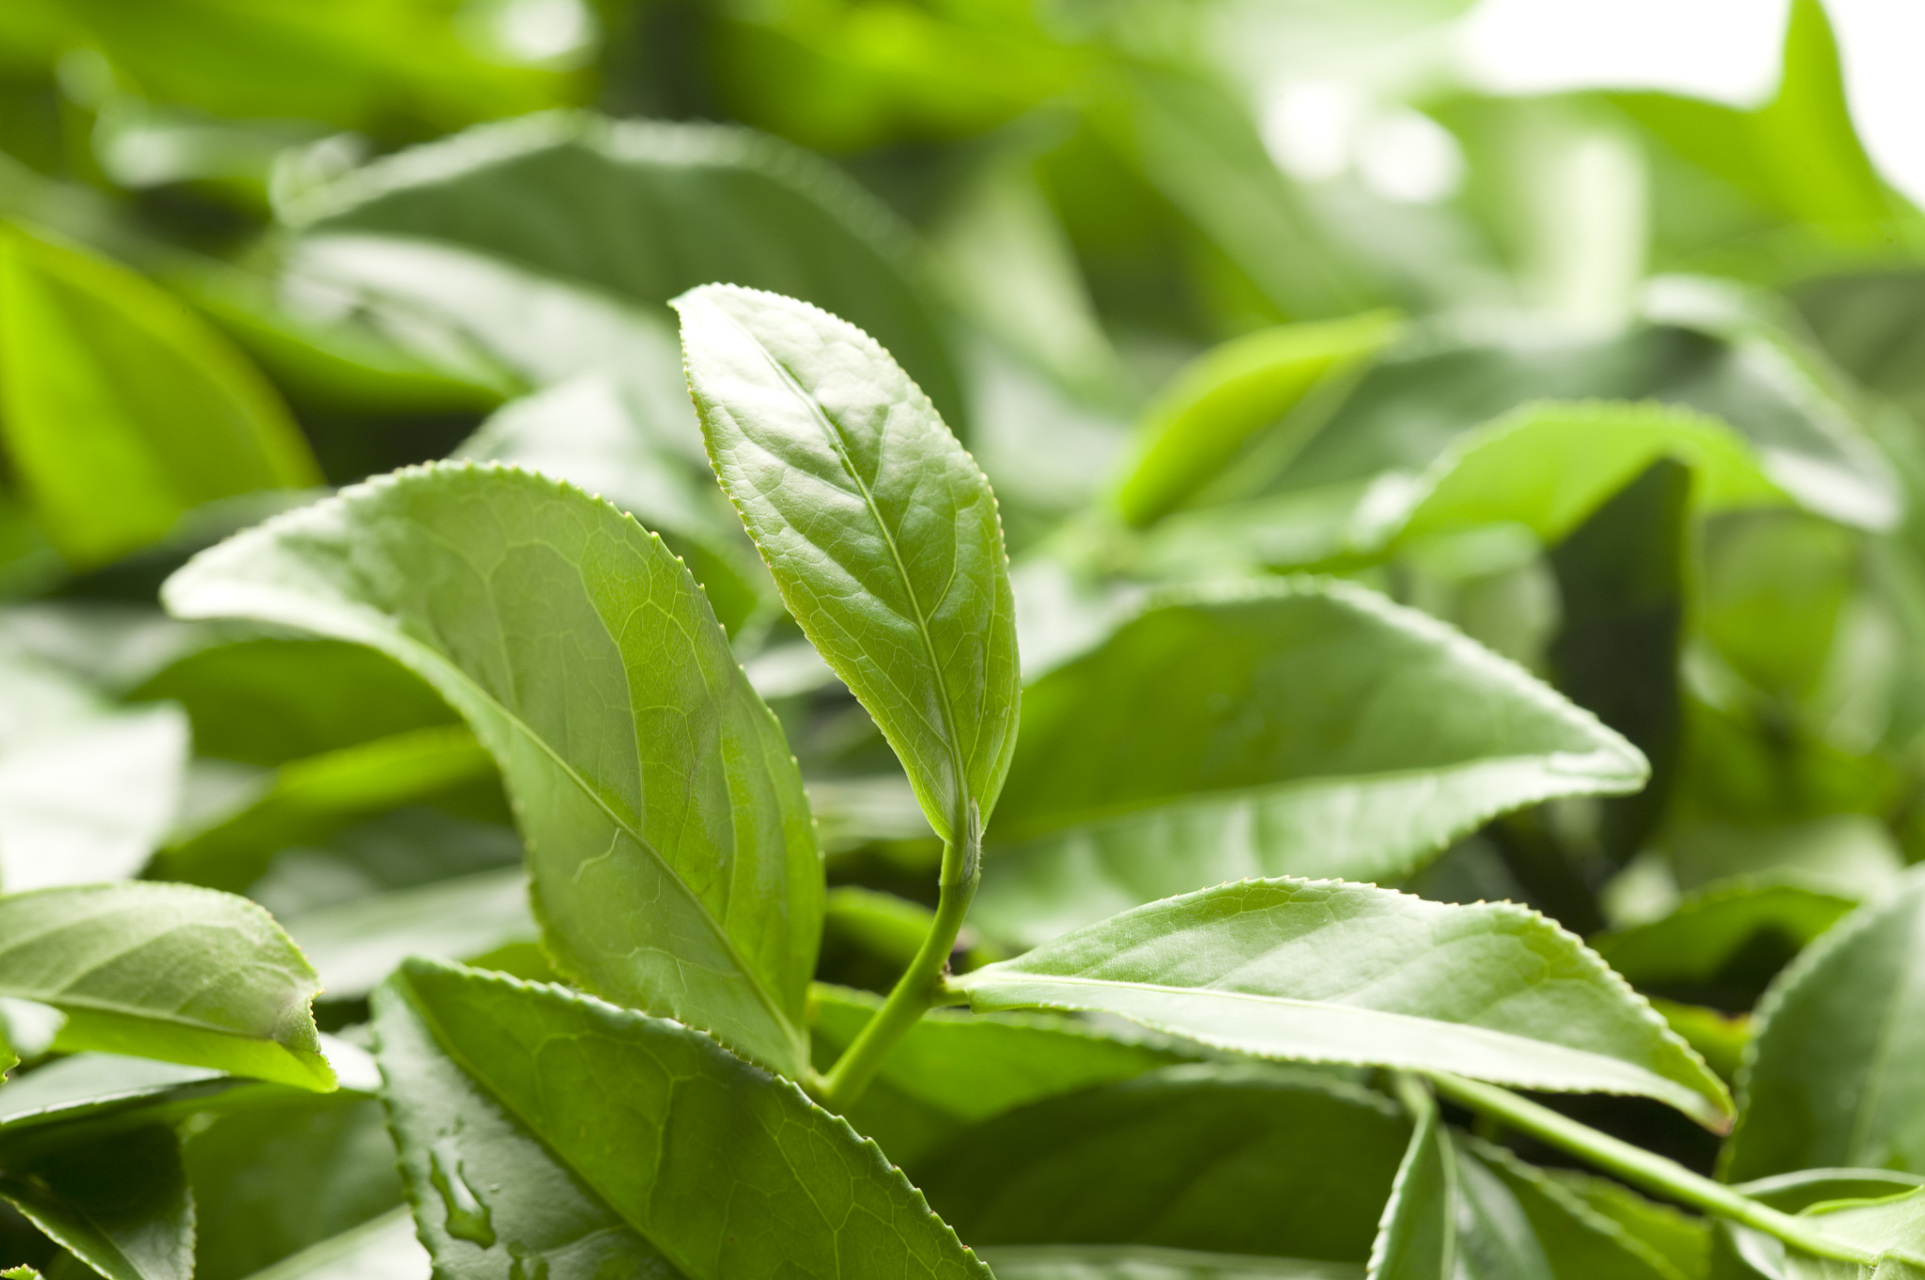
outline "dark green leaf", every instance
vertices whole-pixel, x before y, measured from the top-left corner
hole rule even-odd
[[[271,523],[201,555],[168,583],[168,605],[186,616],[243,615],[374,646],[417,672],[458,708],[500,765],[528,845],[538,915],[559,968],[598,990],[709,1029],[754,1058],[796,1075],[808,1066],[802,1012],[818,938],[823,885],[801,784],[779,727],[746,681],[697,586],[661,542],[612,507],[548,479],[506,469],[443,466],[407,471]]]
[[[1889,901],[1865,907],[1829,932],[1781,974],[1759,1006],[1754,1048],[1739,1081],[1741,1120],[1723,1154],[1722,1172],[1733,1182],[1812,1167],[1870,1167],[1925,1173],[1925,1080],[1915,1067],[1925,1054],[1925,984],[1920,983],[1916,958],[1925,946],[1925,873],[1913,871]]]
[[[960,421],[960,393],[935,320],[907,279],[904,234],[885,209],[826,163],[762,136],[713,126],[609,121],[586,115],[552,114],[489,127],[385,159],[307,197],[293,215],[311,237],[380,235],[394,243],[425,240],[486,254],[542,277],[656,308],[694,286],[722,280],[806,299],[870,332],[901,360],[951,420]]]
[[[244,899],[182,884],[135,883],[109,886],[51,889],[0,897],[0,994],[51,1004],[67,1016],[58,1043],[65,1049],[95,1049],[208,1067],[312,1089],[332,1090],[336,1078],[321,1050],[309,1007],[319,984],[313,970],[265,911]]]
[[[1686,897],[1668,914],[1655,920],[1598,935],[1589,942],[1612,967],[1639,986],[1710,982],[1722,968],[1761,933],[1777,933],[1795,950],[1811,942],[1854,908],[1855,901],[1794,882],[1748,877],[1718,881]]]
[[[1260,1066],[1172,1066],[1130,1080],[1036,1103],[969,1130],[908,1166],[934,1206],[966,1237],[986,1245],[1049,1244],[1149,1244],[1226,1253],[1356,1261],[1366,1257],[1379,1209],[1409,1132],[1403,1121],[1379,1096],[1314,1073]]]
[[[305,443],[267,382],[211,330],[158,288],[106,261],[11,227],[0,228],[0,436],[46,533],[71,563],[88,568],[159,540],[194,506],[259,489],[311,486],[321,479]]]
[[[909,1167],[963,1128],[1041,1099],[1129,1078],[1188,1057],[1180,1048],[1145,1037],[1127,1038],[1067,1019],[1023,1014],[973,1015],[934,1011],[915,1024],[890,1053],[875,1080],[847,1116],[854,1128],[877,1141],[893,1162]],[[825,1065],[850,1044],[881,1003],[877,996],[818,984],[813,995],[815,1045]]]
[[[1542,1090],[1626,1093],[1655,1097],[1716,1128],[1729,1121],[1730,1101],[1724,1086],[1627,985],[1576,939],[1534,912],[1509,903],[1450,906],[1364,885],[1278,879],[1229,884],[1138,908],[951,981],[979,1011],[1034,1007],[1110,1012],[1211,1045],[1288,1060],[1343,1062],[1447,1072]]]
[[[146,1128],[62,1131],[56,1141],[9,1147],[0,1152],[0,1194],[36,1226],[108,1280],[192,1280],[195,1208],[182,1168],[178,1139],[165,1125]]]
[[[1643,783],[1646,764],[1633,747],[1518,669],[1433,620],[1353,586],[1315,579],[1177,594],[1123,627],[1097,650],[1052,672],[1026,691],[1023,728],[976,908],[978,921],[992,934],[1032,943],[1143,902],[1250,875],[1301,874],[1367,880],[1402,875],[1493,815],[1552,796],[1628,792]]]
[[[797,1087],[733,1057],[699,1032],[556,989],[413,960],[375,995],[379,1051],[406,1184],[439,1275],[492,1277],[542,1266],[707,1280],[786,1272],[798,1276],[989,1276],[902,1176],[842,1121],[812,1105]]]
[[[194,1130],[183,1146],[184,1163],[197,1205],[194,1280],[236,1280],[401,1205],[402,1191],[395,1169],[395,1154],[378,1100],[335,1095],[235,1111]]]
[[[805,634],[870,712],[902,760],[931,825],[946,840],[961,843],[996,803],[1015,741],[1019,678],[1013,602],[996,503],[987,482],[923,394],[883,348],[851,325],[801,302],[748,290],[716,285],[678,298],[689,382],[714,465]]]

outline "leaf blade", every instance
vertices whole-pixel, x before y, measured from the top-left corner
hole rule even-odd
[[[1507,903],[1452,906],[1359,884],[1277,879],[1226,885],[1151,904],[1064,936],[1022,956],[972,971],[951,983],[979,1011],[1033,1007],[1109,1012],[1208,1044],[1287,1060],[1341,1062],[1471,1074],[1532,1088],[1632,1093],[1660,1099],[1713,1128],[1728,1123],[1731,1105],[1723,1085],[1633,992],[1577,940],[1533,912]],[[1450,949],[1479,957],[1459,970],[1445,962]],[[1461,990],[1450,979],[1477,976]]]
[[[740,288],[706,285],[678,299],[689,382],[714,467],[805,633],[867,708],[901,758],[933,828],[953,843],[993,808],[1013,751],[1019,691],[1013,601],[996,504],[986,480],[912,381],[880,346],[852,326],[802,302]]]

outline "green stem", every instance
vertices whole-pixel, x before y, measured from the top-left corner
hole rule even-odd
[[[816,1096],[831,1110],[843,1111],[858,1100],[900,1038],[933,1006],[945,1001],[944,972],[979,881],[980,830],[972,801],[962,844],[945,845],[936,915],[919,950],[875,1016],[865,1026],[822,1079]]]
[[[1485,1116],[1493,1117],[1648,1191],[1763,1231],[1807,1253],[1863,1264],[1876,1263],[1875,1253],[1826,1235],[1807,1220],[1771,1208],[1726,1185],[1704,1177],[1668,1159],[1598,1131],[1501,1088],[1441,1073],[1429,1077],[1439,1092]]]

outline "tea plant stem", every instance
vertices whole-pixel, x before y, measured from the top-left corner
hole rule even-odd
[[[1824,1234],[1808,1221],[1766,1206],[1731,1187],[1698,1174],[1670,1160],[1600,1132],[1501,1088],[1440,1073],[1429,1077],[1439,1092],[1485,1116],[1493,1117],[1655,1194],[1761,1230],[1810,1254],[1865,1264],[1876,1263],[1875,1253]]]
[[[861,1096],[894,1046],[929,1008],[942,1001],[944,971],[979,881],[980,829],[972,807],[962,843],[945,845],[935,918],[914,959],[893,988],[880,1011],[871,1019],[822,1079],[817,1095],[823,1104],[834,1110],[846,1109]]]

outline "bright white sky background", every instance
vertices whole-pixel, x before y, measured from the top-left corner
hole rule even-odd
[[[1788,0],[1481,0],[1459,28],[1465,65],[1475,81],[1497,91],[1536,92],[1589,87],[1659,88],[1744,106],[1758,105],[1773,92]],[[1925,207],[1925,0],[1827,0],[1826,7],[1838,36],[1854,117],[1865,145],[1887,180]]]

